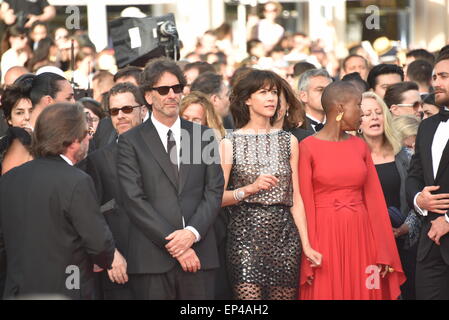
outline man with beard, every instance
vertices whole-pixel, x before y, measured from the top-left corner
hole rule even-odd
[[[117,166],[122,204],[130,220],[128,248],[128,273],[131,290],[136,299],[212,299],[214,290],[214,271],[219,265],[213,225],[221,206],[224,182],[218,151],[213,130],[179,118],[179,104],[186,80],[182,72],[175,62],[163,57],[149,62],[142,74],[142,86],[147,103],[152,105],[152,113],[149,120],[119,136]]]
[[[55,104],[44,109],[36,121],[32,147],[34,160],[8,171],[0,180],[0,279],[6,275],[4,298],[19,298],[30,295],[38,298],[44,295],[56,295],[73,299],[91,299],[95,297],[93,272],[95,264],[102,268],[110,268],[115,248],[111,234],[101,214],[95,196],[95,190],[91,177],[72,166],[87,156],[89,141],[88,128],[83,107],[77,104]]]
[[[416,277],[416,298],[420,300],[426,299],[449,300],[449,236],[449,218],[448,214],[449,204],[449,121],[449,63],[449,54],[443,53],[437,59],[433,72],[432,84],[435,90],[435,99],[437,104],[442,106],[438,114],[422,121],[418,131],[415,146],[415,153],[412,159],[406,186],[408,201],[423,218],[423,225],[418,246]]]

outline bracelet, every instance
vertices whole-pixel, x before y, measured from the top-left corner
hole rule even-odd
[[[245,195],[244,191],[242,191],[238,188],[233,191],[233,195],[234,199],[235,200],[239,202],[243,200],[244,198],[244,193]]]

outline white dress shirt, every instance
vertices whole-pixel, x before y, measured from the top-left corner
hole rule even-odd
[[[444,122],[440,122],[435,133],[433,140],[431,149],[434,178],[436,178],[437,173],[444,149],[449,140],[449,121]],[[415,210],[423,216],[428,216],[428,210],[423,209],[419,208],[416,201],[421,191],[414,196],[414,202]],[[447,215],[445,215],[445,219],[449,224],[449,219]],[[444,108],[449,111],[447,107]]]
[[[150,116],[150,112],[148,109],[147,113],[146,113],[144,118],[142,122],[146,122],[149,118]]]
[[[68,164],[72,166],[74,165],[72,161],[67,157],[61,154],[60,153],[60,157],[68,163]]]
[[[323,124],[323,126],[326,122],[326,116],[323,121],[323,122],[315,118],[309,114],[306,113],[307,118],[308,118],[318,123],[319,124]],[[310,122],[310,124],[315,132],[317,131],[315,129],[316,125]]]
[[[171,130],[176,143],[177,151],[177,157],[178,171],[180,164],[180,157],[181,135],[181,122],[179,116],[174,124],[170,128],[160,122],[155,118],[153,112],[151,115],[151,120],[157,131],[163,145],[167,153],[167,134],[169,130]],[[198,231],[194,227],[190,226],[185,227],[185,222],[184,217],[182,217],[183,223],[184,228],[193,232],[196,238],[196,242],[200,241],[201,237]]]

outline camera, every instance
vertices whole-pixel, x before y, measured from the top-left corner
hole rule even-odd
[[[166,56],[175,60],[179,60],[179,38],[173,14],[168,14],[163,16],[138,18],[121,18],[111,21],[109,25],[110,29],[110,34],[115,53],[115,57],[119,68],[129,65],[143,67],[150,59],[162,56]]]

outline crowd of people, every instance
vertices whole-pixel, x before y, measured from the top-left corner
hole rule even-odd
[[[408,50],[405,62],[397,58],[374,62],[361,45],[354,47],[341,63],[318,41],[313,42],[303,33],[288,34],[275,20],[282,7],[272,0],[264,4],[264,19],[248,20],[248,58],[236,62],[228,25],[206,32],[194,51],[186,53],[179,62],[163,57],[151,59],[144,68],[129,66],[117,70],[110,49],[97,53],[83,33],[72,35],[62,27],[50,34],[43,15],[28,26],[10,23],[2,44],[1,72],[2,76],[0,152],[0,292],[4,298],[139,299],[163,299],[380,300],[449,299],[449,169],[449,46],[434,54],[424,49]],[[69,53],[72,44],[76,54],[73,64]],[[53,12],[44,5],[41,14]],[[67,270],[78,270],[76,278]]]

